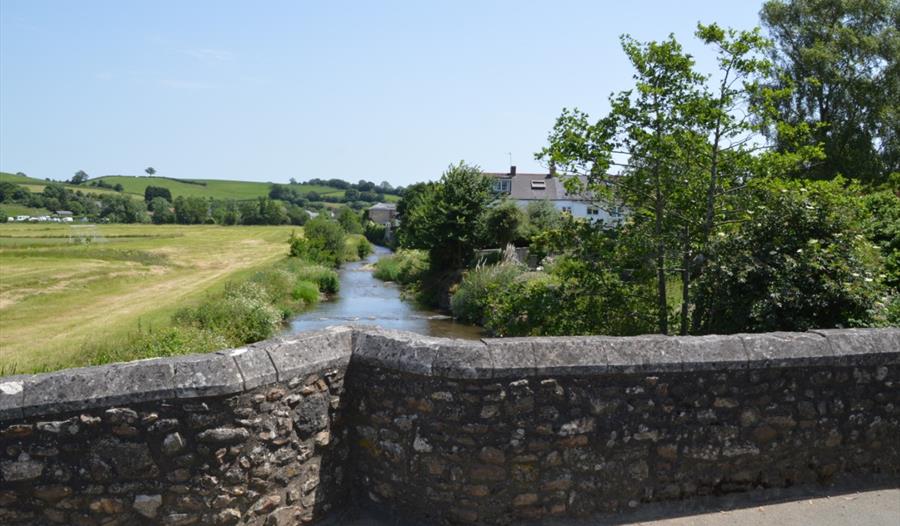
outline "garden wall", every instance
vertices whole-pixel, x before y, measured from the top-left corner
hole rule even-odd
[[[353,505],[373,503],[405,517],[433,522],[504,524],[552,516],[579,516],[632,509],[645,502],[828,481],[846,474],[900,476],[900,329],[694,337],[602,337],[491,339],[475,342],[430,338],[396,331],[336,328],[209,355],[151,360],[0,380],[0,524],[301,524],[327,516]]]

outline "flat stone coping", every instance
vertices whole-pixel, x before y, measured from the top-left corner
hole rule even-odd
[[[486,379],[537,376],[582,376],[636,373],[662,373],[809,366],[858,366],[900,364],[900,328],[819,330],[802,333],[777,332],[773,333],[673,337],[658,335],[626,337],[591,336],[577,337],[490,338],[477,341],[436,338],[400,331],[376,328],[339,326],[260,342],[244,347],[205,354],[153,359],[66,370],[46,374],[0,377],[0,421],[167,399],[182,399],[235,394],[265,385],[336,368],[345,368],[351,363],[420,375],[454,379]]]

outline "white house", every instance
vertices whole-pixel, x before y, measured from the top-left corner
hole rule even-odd
[[[515,166],[511,166],[508,173],[485,172],[485,175],[493,178],[494,190],[499,194],[505,194],[519,205],[525,207],[531,202],[545,200],[549,201],[559,210],[570,214],[575,217],[582,218],[592,221],[602,220],[607,223],[616,223],[622,220],[622,214],[621,207],[604,207],[593,201],[586,195],[569,194],[562,182],[554,173],[518,173]]]

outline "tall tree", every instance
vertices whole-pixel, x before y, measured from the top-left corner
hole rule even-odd
[[[611,196],[614,181],[615,198],[627,206],[636,224],[634,233],[646,237],[654,263],[657,294],[657,328],[660,333],[668,333],[667,275],[672,269],[668,259],[673,244],[692,214],[696,215],[699,203],[703,203],[702,185],[696,184],[697,169],[686,169],[688,159],[699,150],[703,137],[697,110],[701,103],[701,89],[704,78],[694,71],[694,62],[672,35],[664,41],[643,44],[625,35],[621,44],[634,69],[635,88],[610,97],[610,114],[592,125],[586,115],[577,110],[563,112],[550,136],[550,146],[538,155],[550,160],[565,173],[579,173],[587,177],[587,185],[594,195]],[[623,168],[622,178],[611,178],[608,170],[613,164]],[[568,177],[568,186],[580,190],[580,179]]]
[[[470,166],[461,162],[456,165],[451,165],[438,183],[418,186],[416,192],[408,192],[401,201],[401,243],[403,247],[426,249],[429,253],[431,269],[437,271],[459,270],[466,267],[472,260],[478,244],[483,211],[494,198],[491,189],[491,183],[477,166]]]
[[[88,174],[82,170],[78,170],[73,176],[69,182],[72,184],[78,185],[84,183],[88,178]]]
[[[900,68],[897,61],[900,50],[900,2],[894,0],[768,0],[761,10],[761,21],[776,43],[772,55],[776,67],[770,75],[771,86],[791,88],[792,94],[777,106],[782,121],[793,124],[808,123],[813,129],[812,140],[823,145],[826,159],[798,173],[805,177],[829,179],[839,174],[867,182],[880,183],[885,181],[891,172],[900,171]],[[769,133],[780,143],[789,140],[778,127],[772,127]]]
[[[151,167],[147,167],[145,170],[145,171],[149,176],[153,176],[156,172],[155,168]]]

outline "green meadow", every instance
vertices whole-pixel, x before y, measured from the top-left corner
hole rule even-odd
[[[284,259],[288,253],[288,240],[292,232],[303,229],[288,226],[132,225],[0,224],[0,375],[83,365],[91,362],[85,350],[102,342],[114,342],[136,332],[164,328],[178,309],[200,303],[211,294],[221,291],[227,282],[243,279]]]

